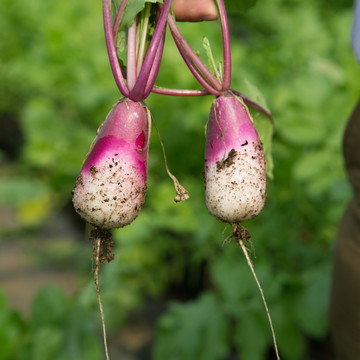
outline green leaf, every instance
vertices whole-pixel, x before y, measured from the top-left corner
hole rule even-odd
[[[40,328],[44,326],[57,324],[60,325],[64,322],[67,314],[68,308],[67,300],[62,290],[56,286],[50,285],[41,289],[37,294],[35,298],[33,303],[32,310],[31,322],[33,329]]]
[[[63,335],[60,330],[52,327],[42,327],[39,331],[35,333],[33,340],[32,349],[32,359],[43,360],[53,360],[61,346],[63,338]]]
[[[37,180],[26,177],[21,178],[12,178],[11,181],[4,179],[0,179],[0,205],[20,205],[28,201],[38,198],[47,194],[49,190],[46,185]]]
[[[265,109],[267,112],[271,113],[271,112],[262,93],[261,93],[259,89],[248,80],[244,80],[245,83],[247,87],[248,91],[247,93],[249,98]]]
[[[231,315],[235,316],[244,309],[238,306],[254,294],[255,288],[254,280],[251,275],[246,261],[242,261],[237,254],[234,257],[234,249],[229,246],[224,249],[222,254],[215,260],[211,267],[211,275],[214,283],[223,300],[225,311]],[[238,286],[239,282],[241,278],[241,286]]]
[[[0,359],[4,360],[8,360],[15,359],[15,356],[21,352],[23,345],[24,339],[25,327],[23,321],[18,313],[12,311],[7,307],[6,302],[4,295],[0,292],[0,355]]]
[[[292,312],[294,305],[293,297],[284,297],[280,299],[278,303],[273,305],[270,309],[277,341],[281,358],[297,360],[306,358],[305,354],[306,350],[306,342],[305,337],[298,327],[292,316]]]
[[[208,59],[209,65],[212,69],[216,77],[221,81],[221,77],[220,72],[217,68],[215,62],[211,48],[210,42],[209,42],[208,38],[204,36],[203,39],[203,47],[205,50],[206,55]]]
[[[136,15],[144,9],[146,3],[161,3],[164,1],[160,0],[132,0],[127,2],[122,19],[120,26],[120,30],[125,30],[129,28],[133,23],[136,16]]]
[[[93,320],[94,312],[88,308],[85,308],[83,303],[81,304],[77,303],[72,306],[66,319],[66,323],[62,329],[64,336],[63,346],[57,355],[56,360],[78,359],[95,360],[101,359],[102,347],[97,336],[98,334],[98,313],[96,310],[96,321]]]
[[[293,308],[295,316],[301,329],[307,333],[317,338],[321,338],[326,335],[327,327],[327,311],[329,299],[331,270],[329,265],[323,266],[317,268],[313,268],[303,274],[303,279],[305,287],[301,294],[296,299],[293,305]]]
[[[213,294],[205,293],[196,301],[186,304],[174,304],[170,309],[160,320],[158,327],[158,340],[155,346],[154,360],[160,360],[164,359],[173,360],[187,360],[191,359],[202,360],[215,360],[220,358],[227,354],[228,350],[228,332],[227,323],[221,311]]]
[[[257,311],[250,311],[238,320],[235,326],[235,343],[237,346],[242,357],[247,360],[260,360],[264,359],[268,343],[268,326],[267,326],[263,316]]]

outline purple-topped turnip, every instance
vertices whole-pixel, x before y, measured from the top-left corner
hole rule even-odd
[[[110,63],[116,84],[124,97],[115,104],[98,132],[85,161],[73,191],[73,203],[76,210],[87,222],[101,229],[108,229],[119,228],[129,224],[138,216],[145,199],[150,127],[151,118],[150,113],[143,100],[149,95],[157,76],[161,60],[165,37],[166,20],[170,9],[171,0],[165,0],[161,10],[159,4],[153,4],[158,16],[154,32],[146,50],[145,45],[148,33],[148,21],[140,24],[138,15],[134,13],[135,19],[127,30],[128,38],[126,72],[121,68],[115,44],[115,38],[128,1],[122,0],[113,25],[111,18],[110,4],[108,0],[103,0],[103,14],[105,37]],[[148,20],[150,16],[150,5],[146,6],[144,17]],[[138,24],[142,29],[136,31]]]
[[[73,191],[73,203],[76,210],[88,223],[103,229],[120,228],[131,223],[137,217],[145,199],[150,127],[150,120],[149,111],[143,103],[123,98],[113,108],[100,128],[88,154]]]
[[[215,0],[221,27],[223,50],[223,63],[217,67],[212,56],[210,45],[206,45],[206,49],[214,74],[209,71],[181,34],[173,18],[168,15],[168,24],[176,45],[186,64],[203,89],[193,90],[168,89],[155,87],[153,91],[161,94],[191,96],[202,96],[208,94],[216,96],[211,108],[207,129],[206,138],[204,183],[205,181],[205,201],[210,214],[232,226],[232,236],[241,248],[256,281],[267,313],[272,333],[277,359],[280,359],[271,318],[261,286],[258,280],[244,240],[250,241],[250,234],[240,223],[258,215],[263,208],[266,196],[266,170],[263,147],[249,111],[245,102],[272,120],[271,116],[265,109],[241,94],[230,89],[231,79],[231,53],[230,38],[224,0]]]
[[[211,110],[207,129],[205,157],[205,199],[208,210],[211,214],[221,220],[233,224],[256,217],[264,206],[266,195],[266,170],[262,145],[251,116],[246,106],[241,98],[228,92],[214,100]]]

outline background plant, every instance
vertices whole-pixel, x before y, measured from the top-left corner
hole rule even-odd
[[[245,13],[230,15],[233,67],[232,87],[251,97],[254,85],[261,90],[275,118],[275,133],[273,147],[274,179],[269,182],[267,203],[262,215],[246,224],[252,233],[256,249],[255,265],[270,307],[281,353],[285,359],[319,359],[321,354],[314,355],[313,341],[322,341],[328,336],[327,311],[332,246],[340,216],[351,193],[342,167],[341,140],[346,120],[359,96],[359,68],[350,49],[349,36],[352,17],[352,1],[261,1]],[[192,198],[180,204],[173,203],[173,187],[165,172],[161,150],[154,131],[151,140],[148,193],[144,209],[134,224],[115,232],[117,258],[102,271],[103,302],[109,328],[114,331],[127,324],[131,315],[146,307],[149,298],[166,303],[165,310],[157,322],[157,335],[153,350],[153,359],[225,359],[231,352],[248,360],[265,359],[272,342],[259,295],[245,261],[233,243],[221,244],[231,230],[209,216],[203,202],[203,179],[204,128],[212,98],[173,98],[153,94],[147,101],[157,122],[167,153],[169,166],[189,192]],[[0,204],[16,210],[23,236],[30,239],[51,215],[55,216],[68,206],[74,181],[97,127],[119,95],[115,88],[107,58],[103,34],[100,3],[92,0],[85,2],[43,2],[36,0],[26,4],[17,0],[0,3],[0,30],[6,37],[0,43],[0,92],[1,134],[19,128],[22,135],[11,136],[14,153],[1,151]],[[67,299],[54,287],[42,290],[34,300],[33,310],[41,320],[24,319],[1,301],[1,340],[4,359],[22,358],[27,359],[96,359],[101,357],[101,346],[93,341],[100,327],[91,276],[88,283],[73,299]],[[163,86],[189,88],[197,86],[168,36],[162,65],[157,83]],[[221,54],[219,28],[213,23],[181,24],[181,30],[194,48],[203,53],[201,33],[210,38],[214,54]],[[77,259],[89,275],[90,258]],[[41,313],[49,307],[54,314],[42,322]],[[12,234],[8,230],[2,229],[2,242]],[[92,346],[91,356],[87,353],[90,342]],[[69,331],[78,335],[68,337]]]

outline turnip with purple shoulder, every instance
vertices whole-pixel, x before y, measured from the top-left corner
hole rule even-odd
[[[127,0],[122,0],[113,25],[111,18],[110,0],[103,0],[103,14],[105,37],[110,64],[116,83],[123,97],[114,105],[100,128],[85,160],[72,193],[74,207],[81,217],[93,226],[90,237],[94,244],[95,282],[102,324],[106,359],[109,359],[106,336],[105,322],[100,295],[98,276],[100,262],[113,260],[111,234],[109,230],[129,225],[138,215],[145,200],[151,117],[148,109],[144,101],[150,93],[154,85],[159,69],[164,45],[167,16],[170,10],[171,0],[164,0],[163,5],[146,3],[137,3],[140,8],[129,7],[126,14]],[[127,27],[127,53],[126,70],[121,68],[115,44],[115,39],[119,28],[126,20],[130,22]],[[155,30],[149,28],[150,15],[155,19]],[[151,40],[148,44],[148,32],[152,33]]]
[[[200,90],[180,90],[159,88],[155,87],[153,91],[159,93],[172,95],[181,94],[185,96],[200,96],[210,94],[216,95],[212,105],[206,129],[206,138],[204,180],[206,206],[211,215],[222,221],[230,224],[233,228],[232,235],[243,251],[261,294],[268,317],[272,333],[277,359],[280,359],[271,318],[261,286],[258,280],[244,241],[250,241],[250,234],[241,223],[257,216],[264,207],[266,196],[266,168],[263,145],[256,129],[251,115],[245,103],[267,116],[270,120],[272,125],[272,118],[268,111],[238,92],[230,89],[231,77],[231,52],[229,32],[224,0],[215,0],[221,25],[223,48],[223,65],[218,69],[213,65],[214,73],[210,72],[185,40],[172,17],[168,15],[168,22],[172,35],[182,57],[195,77],[204,88]],[[205,45],[210,63],[215,64],[209,45]]]
[[[205,182],[205,199],[208,210],[211,214],[220,220],[232,224],[237,224],[253,218],[258,215],[264,206],[266,195],[266,169],[263,151],[263,146],[255,127],[248,109],[241,98],[230,92],[228,92],[214,100],[210,114],[206,137],[205,164],[204,178]]]
[[[149,110],[143,101],[150,93],[155,81],[159,69],[164,43],[166,20],[170,8],[171,0],[165,0],[151,41],[148,50],[144,58],[139,58],[137,48],[142,47],[144,55],[144,41],[148,28],[141,29],[143,33],[140,40],[136,35],[137,21],[128,28],[128,47],[126,77],[126,83],[117,55],[114,38],[117,33],[127,2],[122,1],[113,26],[111,20],[111,13],[109,1],[103,0],[103,7],[105,36],[111,68],[117,85],[124,97],[116,103],[101,126],[87,156],[77,180],[73,192],[73,203],[76,210],[85,220],[94,226],[106,230],[116,228],[120,228],[129,224],[137,217],[145,200],[148,156],[151,118]],[[146,9],[151,9],[149,3]]]
[[[73,203],[76,210],[87,222],[102,229],[120,228],[131,223],[137,217],[145,199],[150,128],[150,116],[147,107],[142,102],[135,102],[127,98],[122,98],[113,108],[100,128],[79,175],[73,193]]]

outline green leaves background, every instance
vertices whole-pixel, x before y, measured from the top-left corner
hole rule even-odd
[[[265,208],[259,217],[245,224],[251,231],[256,251],[254,263],[268,301],[279,343],[280,353],[287,359],[314,359],[313,339],[320,343],[328,336],[327,311],[331,271],[331,253],[339,219],[351,193],[344,171],[341,150],[343,129],[360,92],[360,70],[349,45],[350,27],[352,20],[352,1],[273,0],[259,1],[245,13],[230,16],[233,57],[232,88],[252,97],[254,87],[260,90],[274,118],[274,134],[272,146],[273,179],[268,181],[268,196]],[[208,215],[203,200],[203,179],[204,129],[212,101],[212,97],[192,98],[176,98],[151,95],[147,101],[166,148],[169,167],[189,191],[191,199],[175,205],[173,184],[166,174],[160,146],[154,130],[151,139],[147,200],[139,218],[131,225],[114,233],[116,244],[116,260],[103,268],[100,281],[103,291],[103,301],[110,333],[126,326],[130,315],[147,308],[148,298],[168,305],[158,319],[152,357],[157,360],[169,359],[170,346],[179,349],[176,359],[223,359],[232,351],[248,360],[265,359],[271,348],[271,335],[258,291],[239,249],[232,243],[221,244],[232,230]],[[46,2],[37,0],[27,3],[6,0],[0,3],[0,31],[7,36],[0,42],[0,110],[2,127],[16,121],[24,132],[25,144],[17,161],[10,161],[4,151],[0,151],[0,204],[16,211],[22,236],[32,239],[49,217],[55,217],[70,204],[70,193],[83,160],[99,126],[120,95],[113,80],[106,53],[99,2]],[[89,283],[69,300],[52,287],[41,291],[34,301],[33,310],[37,320],[23,319],[1,300],[1,357],[12,360],[20,351],[24,359],[101,359],[101,345],[94,337],[99,326],[95,294],[91,277],[89,256],[82,268]],[[165,53],[157,85],[193,89],[198,86],[182,62],[171,39],[167,36]],[[222,51],[218,23],[179,24],[185,36],[202,57],[202,36],[209,37],[216,62],[221,60]],[[0,229],[2,241],[8,240],[10,229]],[[66,253],[75,255],[80,251],[78,246],[69,246]],[[252,113],[260,128],[263,119]],[[42,308],[52,315],[43,319]],[[40,343],[49,345],[39,350]],[[90,247],[85,243],[83,253]],[[184,341],[192,345],[184,348]]]

